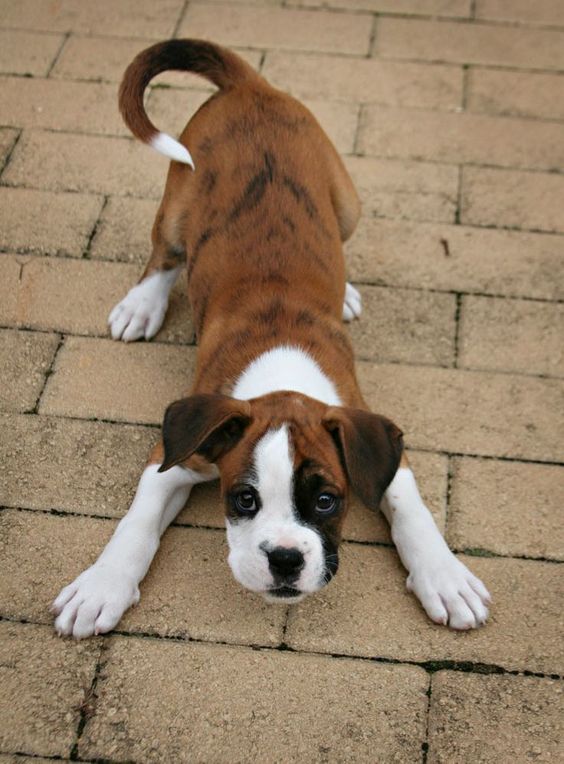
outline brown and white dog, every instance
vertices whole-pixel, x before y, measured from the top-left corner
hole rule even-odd
[[[370,412],[358,388],[350,343],[341,321],[360,314],[360,295],[346,283],[342,244],[353,232],[361,212],[357,195],[337,152],[310,112],[296,100],[273,88],[234,53],[202,40],[173,40],[152,46],[137,56],[125,73],[120,93],[120,111],[134,135],[173,159],[152,235],[153,253],[141,280],[108,317],[113,338],[127,341],[153,337],[163,323],[171,287],[186,260],[189,294],[200,351],[191,395],[169,405],[164,418],[163,441],[152,452],[130,509],[96,563],[62,591],[53,604],[56,631],[79,638],[112,630],[126,609],[139,600],[139,586],[159,546],[161,535],[187,501],[192,485],[220,476],[233,575],[241,584],[272,602],[293,603],[325,586],[337,571],[339,542],[350,488],[374,511],[382,505],[408,576],[407,582],[432,620],[459,629],[474,628],[486,620],[489,595],[482,583],[450,552],[421,498],[402,447],[402,432],[390,420]],[[170,69],[194,72],[212,81],[219,89],[190,120],[178,142],[153,127],[143,108],[143,92],[154,75]]]

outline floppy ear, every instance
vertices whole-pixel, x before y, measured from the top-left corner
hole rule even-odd
[[[402,431],[392,422],[386,418],[363,410],[344,407],[333,407],[328,410],[323,420],[324,425],[332,435],[341,453],[351,486],[366,506],[372,509],[378,509],[383,494],[397,471],[403,449]]]
[[[158,472],[163,472],[197,453],[212,463],[237,443],[251,419],[251,406],[247,401],[237,400],[220,394],[202,394],[184,398],[170,404],[165,413],[163,425],[164,459]]]

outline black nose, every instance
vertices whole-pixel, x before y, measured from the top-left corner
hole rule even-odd
[[[304,557],[301,551],[296,548],[291,548],[277,547],[267,553],[270,568],[273,574],[286,578],[296,574],[301,570],[304,564]]]

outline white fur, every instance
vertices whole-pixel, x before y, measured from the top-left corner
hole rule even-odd
[[[195,166],[192,158],[188,150],[181,144],[171,136],[163,132],[159,132],[150,142],[152,148],[171,159],[188,165],[195,171]]]
[[[187,501],[192,486],[199,482],[212,479],[214,475],[204,476],[191,470],[176,466],[163,473],[158,472],[159,465],[150,465],[143,473],[134,499],[128,512],[118,525],[111,539],[96,562],[62,590],[53,603],[52,610],[56,615],[55,628],[60,635],[73,635],[76,639],[111,631],[129,607],[139,601],[139,584],[144,577],[158,548],[161,535]]]
[[[486,621],[488,614],[487,604],[492,600],[486,588],[449,549],[419,493],[413,473],[409,468],[400,468],[386,491],[382,508],[391,525],[392,536],[403,564],[408,571],[407,588],[417,596],[430,618],[437,623],[447,624],[455,629],[467,629],[477,627]]]
[[[345,295],[343,307],[343,321],[350,322],[357,318],[359,318],[362,312],[362,297],[359,291],[351,284],[346,282]]]
[[[132,288],[128,293],[113,309],[109,315],[108,321],[113,339],[127,342],[143,338],[150,339],[158,332],[165,318],[170,292],[179,275],[181,267],[175,269],[156,271]]]
[[[253,361],[245,370],[236,382],[232,392],[233,397],[242,400],[247,400],[276,391],[295,391],[331,405],[340,405],[341,401],[334,384],[323,372],[313,358],[305,351],[297,347],[287,346],[280,346],[264,353]]]
[[[228,539],[230,550],[229,561],[234,577],[248,589],[261,593],[271,602],[284,603],[300,601],[301,596],[281,599],[268,594],[268,589],[276,585],[270,569],[266,552],[278,547],[299,549],[304,556],[304,566],[293,586],[305,594],[318,590],[323,584],[325,561],[321,539],[318,533],[297,521],[293,503],[293,462],[287,425],[278,429],[268,431],[256,445],[254,455],[254,476],[252,483],[256,489],[262,505],[256,516],[252,518],[242,518],[236,522],[226,521]]]

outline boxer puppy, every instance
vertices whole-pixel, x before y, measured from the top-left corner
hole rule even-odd
[[[152,234],[153,252],[139,284],[116,306],[108,318],[113,339],[127,341],[154,337],[163,322],[172,285],[186,262],[189,295],[199,348],[196,372],[189,395],[169,405],[164,418],[162,440],[152,452],[132,504],[97,561],[59,594],[53,605],[56,631],[79,638],[112,630],[126,609],[139,600],[139,586],[157,550],[161,535],[187,501],[192,485],[219,477],[226,511],[229,563],[238,582],[272,602],[293,603],[325,586],[337,572],[339,543],[351,489],[373,510],[382,508],[391,525],[392,536],[408,573],[407,583],[433,621],[459,629],[473,628],[486,621],[489,596],[483,584],[450,552],[420,496],[403,450],[401,430],[389,419],[369,411],[357,384],[351,345],[341,322],[360,314],[360,295],[346,283],[342,244],[352,234],[361,212],[358,197],[340,157],[310,112],[295,99],[273,88],[235,53],[201,40],[172,40],[152,46],[137,56],[125,73],[120,92],[120,110],[133,135],[173,159]],[[196,73],[213,82],[219,89],[193,116],[177,142],[151,124],[143,105],[144,89],[155,75],[171,69]]]

